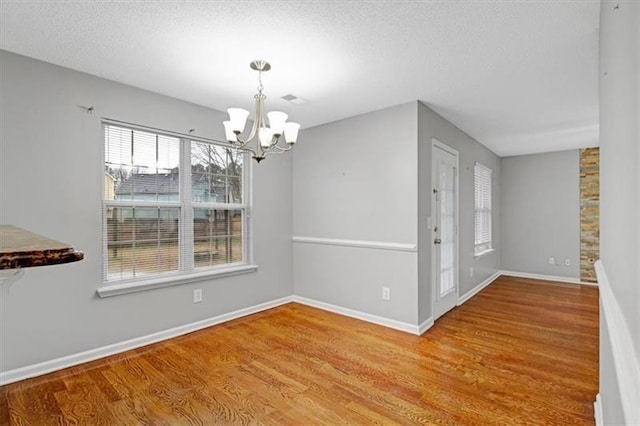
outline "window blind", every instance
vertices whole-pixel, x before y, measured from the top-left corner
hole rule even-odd
[[[476,163],[474,169],[474,192],[475,196],[474,209],[475,239],[475,254],[479,254],[492,248],[492,170],[482,164]]]

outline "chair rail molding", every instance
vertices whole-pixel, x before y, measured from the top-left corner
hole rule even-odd
[[[297,243],[314,244],[336,246],[340,246],[386,250],[412,252],[417,252],[417,245],[413,243],[382,242],[374,241],[366,241],[342,239],[312,237],[304,236],[292,236],[292,242]]]

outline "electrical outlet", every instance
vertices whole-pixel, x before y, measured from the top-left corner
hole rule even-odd
[[[389,300],[391,299],[390,288],[388,287],[383,287],[382,290],[382,299],[385,300]]]
[[[571,262],[569,258],[567,258],[564,263],[565,267],[567,267],[571,266]]]
[[[198,303],[202,302],[203,298],[202,289],[200,288],[193,290],[193,303]]]
[[[548,263],[552,265],[555,265],[555,258],[553,257],[549,257],[548,259]]]
[[[473,278],[474,272],[474,268],[472,267],[470,267],[470,277]]]

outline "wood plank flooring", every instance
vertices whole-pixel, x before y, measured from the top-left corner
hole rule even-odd
[[[105,425],[327,424],[461,424],[465,425],[518,424],[593,424],[593,405],[598,387],[598,289],[589,287],[502,277],[465,304],[448,313],[421,337],[393,330],[297,304],[290,304],[171,340],[0,388],[0,425],[47,425],[76,424]]]

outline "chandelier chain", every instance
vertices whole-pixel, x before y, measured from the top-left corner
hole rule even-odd
[[[258,73],[258,79],[259,83],[257,89],[259,92],[261,94],[263,90],[262,76],[262,72],[261,69]]]

